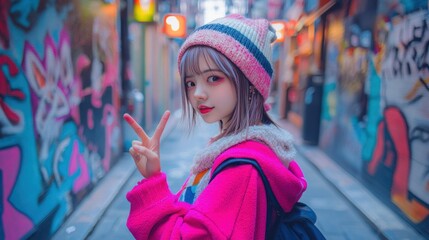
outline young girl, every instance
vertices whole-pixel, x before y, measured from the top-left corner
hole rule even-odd
[[[206,148],[196,154],[190,175],[181,190],[176,194],[171,193],[167,185],[166,176],[160,169],[159,142],[170,113],[167,111],[162,118],[152,138],[148,137],[142,128],[127,114],[124,117],[140,137],[141,141],[134,141],[130,151],[138,169],[144,178],[126,195],[131,204],[127,226],[136,239],[264,239],[266,230],[267,204],[264,186],[258,171],[252,165],[240,165],[227,168],[222,171],[210,182],[211,175],[218,165],[228,158],[250,158],[256,160],[262,168],[281,207],[288,212],[300,198],[307,185],[299,166],[292,160],[295,152],[290,134],[276,126],[267,113],[267,107],[264,103],[269,95],[270,84],[273,72],[271,60],[271,43],[275,38],[275,34],[268,21],[263,19],[253,20],[237,15],[229,15],[196,29],[186,40],[180,50],[178,59],[180,75],[182,80],[183,111],[193,127],[198,114],[207,123],[219,122],[220,130],[219,134],[211,139]]]

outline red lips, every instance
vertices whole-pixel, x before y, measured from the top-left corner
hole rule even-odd
[[[199,110],[201,114],[206,114],[210,112],[214,107],[208,107],[204,105],[200,105],[199,107],[198,105],[198,110]]]

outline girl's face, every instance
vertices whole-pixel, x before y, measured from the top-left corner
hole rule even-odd
[[[197,74],[190,74],[186,73],[185,82],[186,89],[188,96],[188,98],[194,110],[199,113],[205,122],[212,123],[222,121],[224,130],[228,125],[228,121],[230,118],[237,103],[237,98],[233,82],[215,65],[211,59],[207,58],[207,59],[201,54],[198,60],[201,73]]]

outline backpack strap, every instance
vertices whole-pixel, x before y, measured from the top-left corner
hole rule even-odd
[[[229,158],[221,163],[214,171],[211,177],[210,182],[224,169],[231,166],[235,166],[239,165],[248,164],[252,165],[259,173],[262,179],[266,193],[267,201],[267,205],[270,207],[267,207],[266,224],[266,238],[268,235],[271,224],[272,209],[274,209],[277,216],[282,215],[284,211],[282,209],[275,196],[265,175],[262,169],[256,160],[247,158]]]
[[[230,166],[234,166],[246,164],[250,164],[258,170],[264,184],[267,200],[267,208],[266,231],[265,235],[266,239],[315,239],[326,240],[322,233],[320,231],[315,225],[317,217],[313,210],[308,206],[301,202],[297,202],[293,207],[291,211],[287,213],[283,211],[283,210],[278,202],[262,169],[256,160],[245,158],[231,158],[222,162],[214,171],[211,177],[210,182],[224,169]],[[271,226],[271,220],[274,216],[274,222]],[[272,215],[274,209],[276,216]]]

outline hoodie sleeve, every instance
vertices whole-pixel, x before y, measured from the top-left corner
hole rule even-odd
[[[127,223],[128,228],[136,239],[263,239],[265,234],[266,214],[266,200],[264,187],[261,179],[256,169],[249,165],[240,165],[223,170],[204,190],[193,205],[178,201],[178,196],[172,194],[168,188],[165,174],[161,173],[148,179],[142,181],[127,194],[127,199],[132,203]]]

